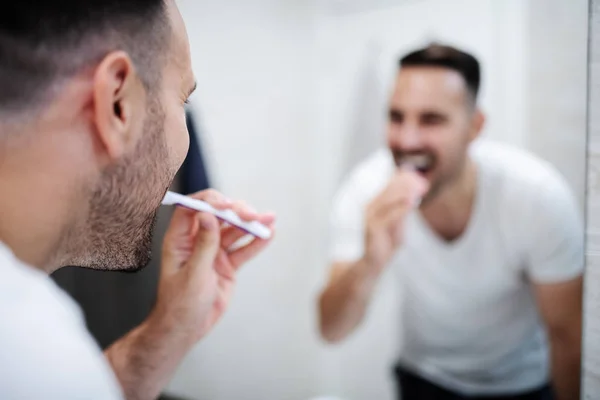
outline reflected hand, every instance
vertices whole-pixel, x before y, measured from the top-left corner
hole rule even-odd
[[[416,172],[406,169],[399,169],[392,178],[385,189],[369,204],[366,211],[365,232],[365,252],[364,257],[365,264],[379,272],[388,263],[395,252],[401,246],[404,236],[404,225],[405,217],[411,209],[417,206],[419,201],[429,189],[429,183]]]
[[[163,243],[162,252],[161,278],[159,283],[157,304],[153,314],[170,328],[178,330],[184,338],[194,343],[207,334],[220,318],[230,302],[238,269],[265,248],[271,240],[254,239],[244,246],[232,248],[247,232],[221,222],[213,215],[183,208],[177,206]],[[241,202],[231,202],[215,190],[206,190],[195,194],[190,197],[205,201],[218,209],[232,209],[245,221],[257,220],[273,230],[274,214],[258,214]]]

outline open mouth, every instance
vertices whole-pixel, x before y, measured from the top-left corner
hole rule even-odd
[[[420,154],[418,155],[408,155],[404,156],[397,160],[397,166],[409,165],[422,175],[428,174],[433,168],[434,164],[433,159],[430,155],[424,154]]]

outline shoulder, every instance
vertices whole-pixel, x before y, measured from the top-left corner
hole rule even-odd
[[[119,393],[114,376],[101,351],[87,331],[81,311],[73,301],[44,274],[20,262],[0,243],[0,316],[3,325],[0,331],[0,364],[4,367],[0,379],[0,398],[15,398],[58,397],[79,393],[95,393],[98,398],[119,398]]]
[[[8,313],[17,316],[16,310],[24,310],[32,312],[32,317],[41,317],[47,315],[54,318],[60,318],[68,322],[71,327],[85,327],[82,312],[76,303],[45,274],[23,263],[14,256],[7,247],[0,243],[0,314]]]
[[[337,204],[352,200],[359,203],[364,203],[374,197],[384,188],[393,172],[394,166],[392,156],[387,148],[381,148],[371,154],[354,167],[344,178],[341,185],[336,194],[334,203]]]
[[[563,176],[552,164],[538,156],[526,150],[502,143],[486,140],[482,140],[473,144],[471,148],[471,155],[479,167],[481,171],[486,177],[485,186],[488,191],[494,191],[497,198],[506,201],[510,204],[512,199],[522,205],[529,203],[536,203],[550,198],[558,202],[574,200],[574,194]]]

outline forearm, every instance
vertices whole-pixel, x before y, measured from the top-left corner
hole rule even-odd
[[[335,342],[343,339],[358,326],[364,317],[374,288],[378,278],[362,259],[353,264],[342,272],[340,276],[330,282],[328,286],[321,295],[319,303],[320,313],[320,328],[322,336],[328,341]]]
[[[551,373],[552,383],[556,396],[556,400],[561,400],[580,399],[581,357],[581,340],[574,337],[568,341],[555,340],[551,341]]]
[[[173,375],[178,365],[192,345],[191,341],[186,337],[184,332],[180,332],[170,327],[169,323],[151,315],[146,321],[111,346],[104,352],[118,379],[128,400],[145,400],[156,399]]]

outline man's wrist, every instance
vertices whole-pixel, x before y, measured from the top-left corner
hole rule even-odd
[[[357,270],[361,275],[363,279],[370,281],[377,281],[382,272],[385,267],[383,263],[365,255],[357,262],[356,266]]]
[[[152,342],[168,343],[169,347],[179,348],[184,352],[193,347],[197,341],[195,333],[180,323],[171,315],[165,310],[155,307],[145,321],[140,326],[140,336],[144,336],[142,340]]]
[[[370,296],[378,281],[382,268],[374,264],[365,257],[361,257],[354,266],[352,273],[354,274],[354,283],[356,291],[365,296]]]
[[[177,366],[194,343],[187,333],[167,318],[153,310],[145,321],[112,345],[104,352],[127,398],[156,398],[171,377]]]

